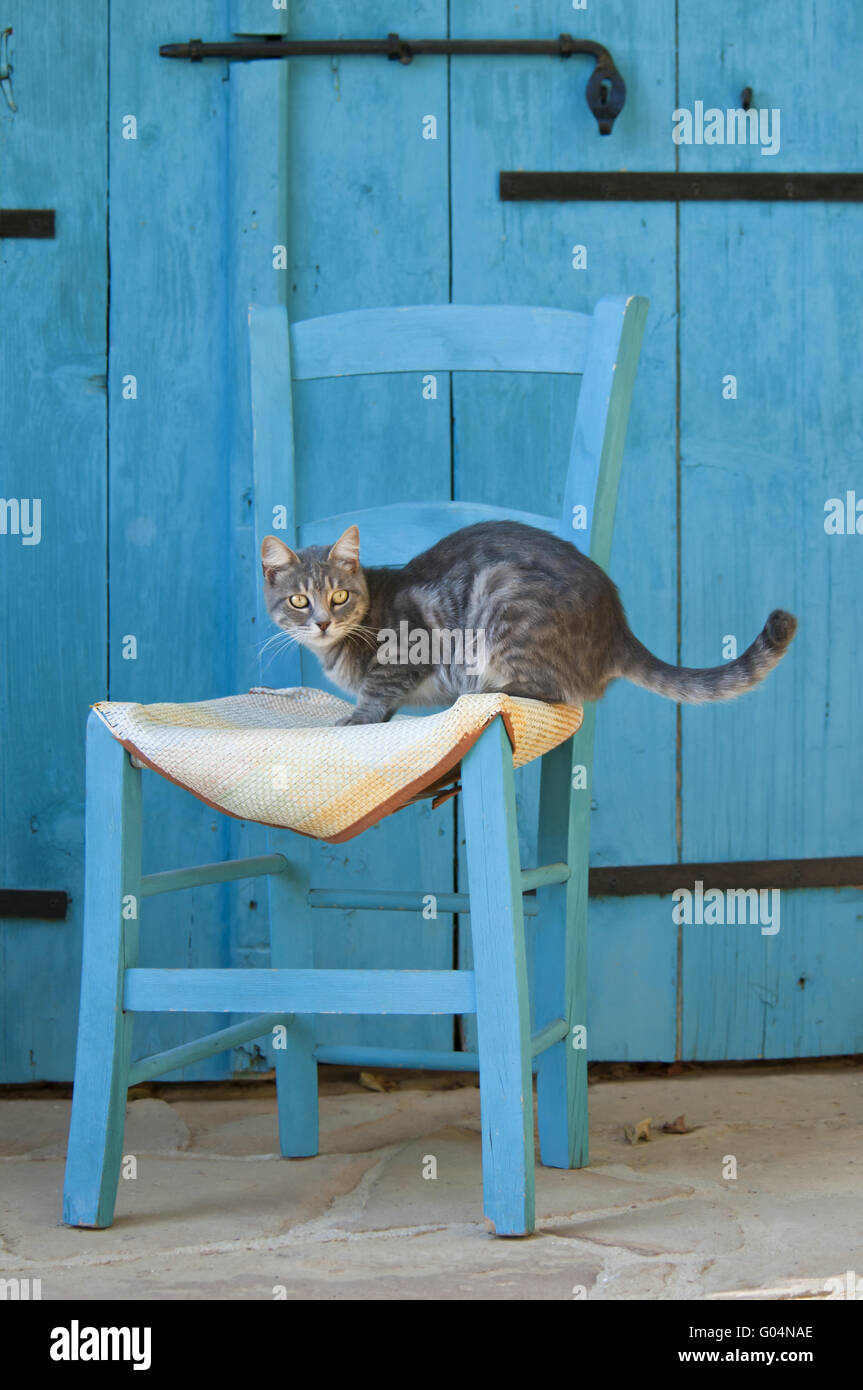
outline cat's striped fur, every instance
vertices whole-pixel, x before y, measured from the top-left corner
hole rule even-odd
[[[273,535],[263,540],[262,555],[267,605],[272,619],[297,641],[316,653],[333,682],[357,697],[357,707],[348,723],[383,722],[402,705],[445,705],[466,692],[493,691],[573,705],[600,699],[612,681],[622,677],[676,701],[695,703],[733,698],[759,683],[782,657],[796,632],[796,618],[780,609],[772,612],[758,637],[740,657],[716,667],[694,669],[672,666],[655,658],[632,634],[616,587],[604,572],[571,543],[539,529],[506,521],[482,523],[455,531],[399,569],[360,566],[358,529],[352,526],[330,547],[311,547],[294,553]],[[399,631],[406,622],[408,630],[483,633],[486,662],[482,671],[457,661],[380,662],[381,633]],[[289,596],[306,596],[306,608],[292,607]]]

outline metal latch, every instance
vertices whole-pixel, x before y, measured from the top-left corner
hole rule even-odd
[[[449,39],[405,39],[392,31],[385,39],[301,40],[274,38],[212,42],[194,38],[187,43],[161,45],[160,56],[199,62],[207,58],[250,60],[329,55],[361,55],[378,54],[408,66],[415,56],[423,54],[507,56],[544,54],[564,58],[584,54],[594,57],[595,66],[586,86],[586,100],[602,135],[610,134],[615,120],[625,104],[626,86],[608,49],[595,41],[576,39],[565,33],[553,40]]]

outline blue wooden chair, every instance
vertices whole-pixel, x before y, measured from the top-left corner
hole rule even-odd
[[[468,893],[438,895],[450,912],[470,913],[473,971],[315,970],[311,913],[326,906],[423,906],[421,892],[327,894],[308,883],[308,840],[285,831],[271,832],[268,855],[141,877],[141,771],[92,713],[87,732],[85,931],[80,1021],[64,1200],[66,1224],[102,1228],[114,1219],[128,1087],[264,1035],[283,1024],[285,1047],[275,1052],[281,1153],[288,1158],[317,1153],[317,1061],[412,1067],[479,1069],[484,1205],[489,1228],[499,1235],[527,1235],[535,1224],[532,1071],[536,1070],[541,1162],[566,1169],[587,1163],[586,937],[590,790],[573,789],[573,768],[592,766],[595,709],[589,706],[578,734],[542,758],[537,869],[522,870],[519,862],[511,748],[501,719],[495,719],[463,759],[461,774],[468,870]],[[562,519],[455,501],[387,506],[295,525],[293,544],[329,543],[354,521],[359,524],[365,563],[402,563],[453,530],[481,520],[515,519],[571,538],[574,507],[586,507],[591,557],[608,568],[621,457],[648,302],[636,297],[603,299],[592,315],[542,308],[435,306],[357,311],[289,324],[283,308],[252,309],[250,319],[256,510],[268,530],[273,506],[291,494],[293,381],[387,372],[481,371],[582,374]],[[137,968],[137,905],[147,895],[257,875],[268,875],[273,970],[146,970]],[[476,1013],[477,1054],[316,1045],[315,1014],[320,1013]],[[130,1061],[134,1013],[178,1009],[254,1014],[246,1021],[155,1056]],[[533,1035],[525,958],[523,894],[536,889],[530,908],[539,915]]]

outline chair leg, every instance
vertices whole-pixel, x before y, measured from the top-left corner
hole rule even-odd
[[[530,1022],[512,752],[502,719],[495,719],[463,759],[462,778],[476,995],[483,1157],[484,1213],[494,1233],[503,1237],[529,1234],[534,1228],[534,1136]]]
[[[81,998],[73,1098],[65,1178],[63,1221],[72,1226],[106,1227],[112,1224],[122,1155],[133,1022],[133,1014],[123,1012],[124,971],[137,963],[141,865],[141,774],[95,713],[91,713],[87,728],[85,900]]]
[[[537,1104],[541,1163],[550,1167],[577,1168],[588,1164],[587,1017],[587,951],[588,859],[594,707],[588,705],[581,730],[569,741],[543,756],[541,776],[538,863],[565,862],[571,867],[568,883],[539,889],[535,981],[535,1024],[538,1030],[558,1018],[565,1018],[569,1026],[567,1036],[538,1057],[537,1065]],[[573,768],[585,767],[587,786],[573,788]]]
[[[308,1157],[318,1153],[319,1144],[317,1063],[315,1057],[316,1015],[294,1015],[285,1035],[280,1035],[274,1046],[280,1150],[283,1157]],[[268,843],[272,852],[282,852],[289,861],[289,868],[269,878],[269,920],[272,967],[277,968],[313,968],[313,934],[308,896],[309,880],[309,852],[307,842],[287,832],[270,832]]]

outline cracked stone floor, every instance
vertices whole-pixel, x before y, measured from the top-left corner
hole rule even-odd
[[[600,1066],[590,1088],[591,1166],[575,1172],[536,1167],[536,1235],[524,1240],[495,1240],[482,1219],[479,1096],[473,1076],[389,1072],[366,1075],[321,1068],[321,1153],[313,1159],[279,1159],[273,1084],[263,1079],[214,1087],[152,1084],[131,1092],[123,1153],[136,1159],[137,1175],[120,1181],[115,1224],[102,1232],[71,1229],[59,1224],[69,1100],[63,1088],[0,1091],[0,1278],[40,1279],[42,1299],[396,1300],[824,1298],[826,1281],[863,1267],[863,1059],[700,1068]],[[662,1131],[682,1114],[689,1133]],[[650,1138],[630,1142],[639,1127]]]

